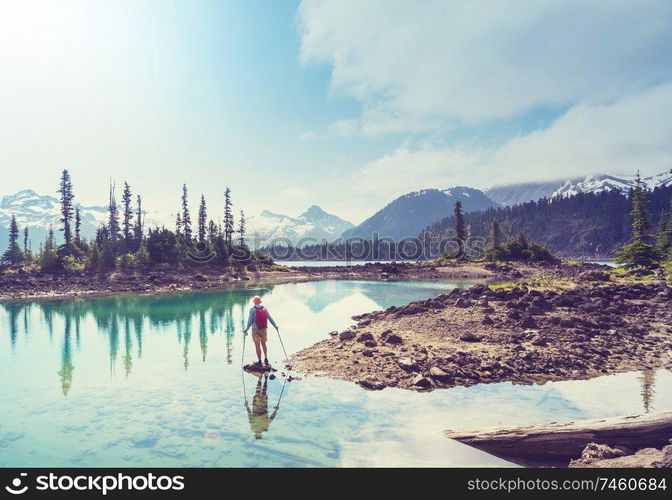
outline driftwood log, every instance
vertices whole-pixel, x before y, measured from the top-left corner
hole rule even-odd
[[[627,448],[635,451],[641,448],[652,447],[660,448],[668,443],[672,435],[672,411],[641,414],[563,423],[554,423],[516,427],[510,427],[465,431],[445,431],[444,436],[497,456],[523,465],[566,462],[570,459],[579,457],[587,443],[592,442]]]

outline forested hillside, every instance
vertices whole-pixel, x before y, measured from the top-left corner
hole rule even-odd
[[[505,237],[512,236],[522,231],[528,239],[547,244],[553,252],[566,257],[610,257],[631,238],[630,217],[631,204],[629,196],[616,191],[609,191],[597,193],[580,193],[570,197],[559,197],[551,200],[545,199],[513,206],[468,213],[464,215],[470,236],[488,236],[493,220],[497,220],[501,226]],[[661,186],[647,192],[648,208],[655,227],[662,213],[669,209],[672,195],[672,186]],[[432,236],[441,236],[452,233],[455,220],[450,216],[432,224],[427,229]]]

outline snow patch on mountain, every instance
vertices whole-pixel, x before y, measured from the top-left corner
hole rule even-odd
[[[627,176],[617,177],[610,175],[593,175],[577,180],[568,180],[558,189],[550,197],[569,197],[581,193],[597,193],[605,191],[616,190],[627,194],[635,185],[635,176]],[[668,171],[642,178],[643,183],[650,189],[660,186],[666,186],[672,183],[672,173]]]
[[[319,242],[323,240],[332,241],[336,239],[346,230],[354,227],[352,224],[334,215],[328,213],[317,206],[312,206],[298,217],[293,217],[264,210],[257,216],[249,217],[247,221],[247,235],[248,243],[255,248],[265,245],[272,241],[280,245],[285,246],[290,243],[294,245],[301,245]],[[303,239],[311,239],[311,242],[302,242]]]
[[[7,245],[8,237],[8,228],[13,215],[21,232],[28,227],[30,244],[34,251],[45,241],[49,228],[53,227],[56,241],[62,244],[62,239],[60,216],[60,203],[56,197],[48,195],[41,195],[30,189],[25,189],[14,194],[5,196],[0,199],[0,249]],[[80,204],[75,204],[80,210],[82,238],[89,239],[94,237],[97,228],[107,223],[108,218],[107,207],[101,206],[84,206]],[[144,216],[145,228],[165,225],[167,221],[158,213],[146,212]]]
[[[625,194],[635,185],[635,175],[620,176],[601,174],[576,178],[543,182],[535,182],[496,186],[489,188],[485,192],[490,198],[504,206],[510,206],[544,198],[550,198],[562,196],[570,196],[580,193],[596,193],[608,190],[617,190]],[[658,186],[666,186],[672,184],[672,173],[668,170],[657,174],[643,177],[642,180],[650,190]]]

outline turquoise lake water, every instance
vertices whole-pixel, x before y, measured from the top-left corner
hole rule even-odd
[[[280,326],[287,351],[291,353],[327,337],[329,331],[349,327],[352,315],[435,296],[461,283],[324,281],[181,295],[125,296],[83,300],[0,303],[0,466],[128,467],[235,466],[478,466],[511,465],[502,460],[442,437],[442,430],[611,416],[648,410],[672,410],[672,391],[660,389],[671,385],[672,374],[664,370],[608,376],[590,380],[527,386],[504,383],[419,393],[394,389],[371,392],[346,382],[310,377],[286,383],[281,375],[267,383],[267,416],[263,396],[255,396],[258,378],[241,372],[242,327],[252,296],[260,294]],[[270,331],[270,359],[280,365],[283,355],[274,331]],[[253,360],[252,346],[247,342],[247,360]],[[279,399],[279,408],[272,422],[268,420]],[[244,400],[256,414],[250,418]]]

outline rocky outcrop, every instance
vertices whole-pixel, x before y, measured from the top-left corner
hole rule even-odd
[[[569,468],[672,468],[672,439],[670,439],[669,444],[661,449],[651,447],[639,449],[635,452],[626,448],[613,448],[607,445],[594,443],[588,443],[582,453],[580,458],[571,460],[569,464]]]
[[[663,283],[618,283],[599,281],[565,290],[536,290],[519,287],[508,290],[479,285],[466,289],[456,289],[435,298],[358,316],[345,338],[333,337],[300,352],[294,358],[294,366],[299,370],[354,381],[368,388],[398,387],[419,390],[504,381],[527,383],[548,380],[587,378],[613,372],[660,367],[672,367],[672,289]]]

